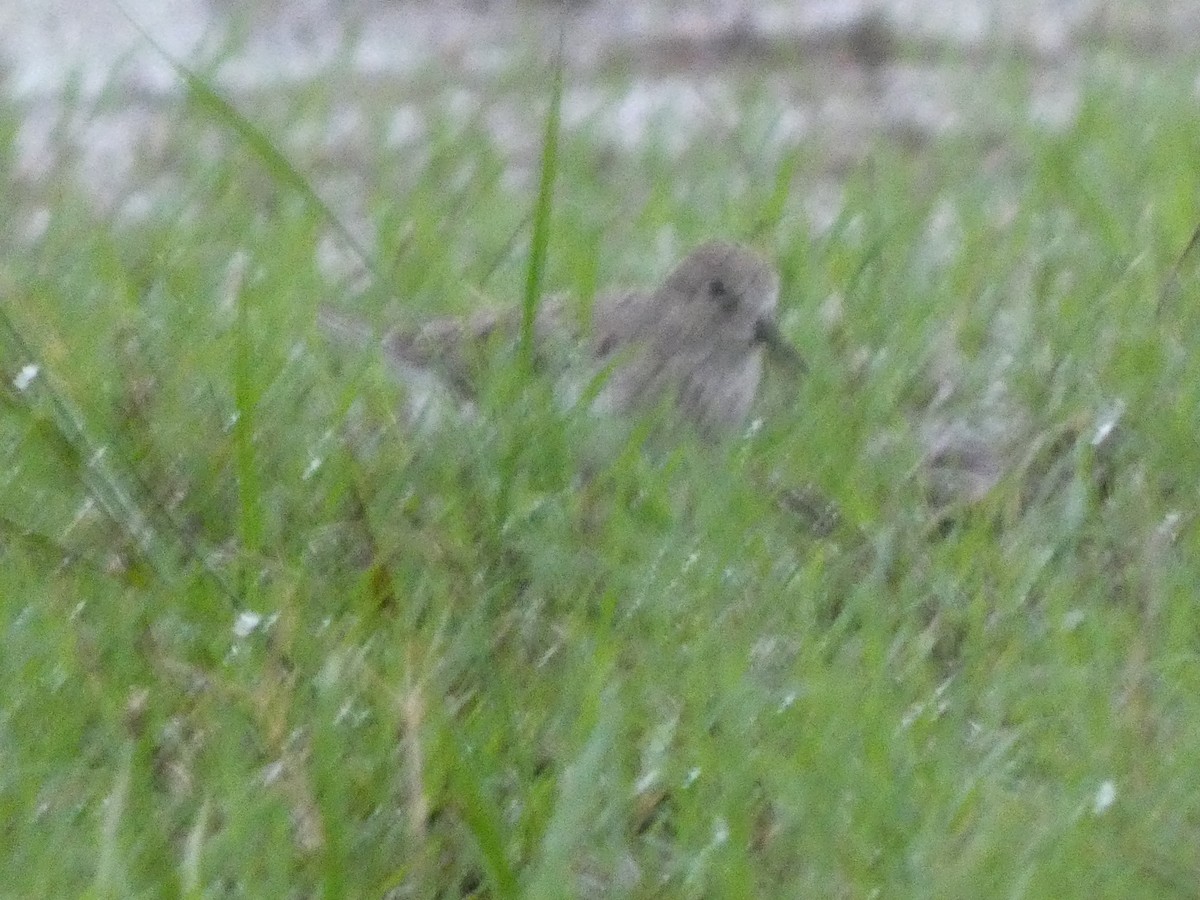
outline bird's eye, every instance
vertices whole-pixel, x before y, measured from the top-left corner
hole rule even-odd
[[[708,287],[709,297],[720,306],[722,310],[728,313],[733,312],[737,306],[737,299],[722,280],[718,279],[714,279],[709,282]]]

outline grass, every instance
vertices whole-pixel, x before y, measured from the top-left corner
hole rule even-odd
[[[1006,130],[998,147],[953,135],[906,152],[881,141],[844,180],[833,226],[814,235],[806,224],[807,187],[824,173],[820,149],[770,149],[771,99],[747,85],[745,119],[676,153],[667,139],[615,157],[596,126],[563,126],[555,166],[513,161],[484,124],[495,97],[464,118],[426,108],[429,131],[399,152],[376,139],[359,211],[376,275],[358,303],[376,322],[468,308],[480,293],[531,309],[541,288],[590,296],[600,285],[657,277],[679,252],[709,235],[754,236],[784,274],[787,329],[813,369],[804,382],[772,381],[756,428],[718,448],[688,440],[647,453],[631,442],[600,465],[590,452],[604,426],[554,404],[549,386],[501,355],[478,416],[415,433],[395,421],[399,392],[369,360],[334,359],[314,330],[315,308],[331,294],[314,250],[331,232],[320,159],[289,161],[287,136],[196,83],[164,151],[172,177],[141,184],[144,214],[99,213],[70,175],[70,158],[38,184],[23,181],[6,151],[0,181],[8,208],[44,208],[47,224],[31,237],[10,217],[0,258],[4,316],[0,497],[0,858],[6,895],[448,896],[1192,896],[1197,879],[1200,737],[1196,525],[1200,383],[1194,259],[1170,274],[1200,218],[1191,87],[1167,73],[1134,85],[1097,63],[1072,126],[1056,132],[1027,121],[1019,70],[996,101]],[[1006,411],[1013,466],[987,497],[939,525],[924,499],[922,415],[947,370],[949,414],[975,422]],[[836,502],[844,526],[823,538],[777,502],[777,491],[804,484]],[[1118,407],[1117,439],[1095,447],[1092,438]],[[317,86],[295,108],[336,110]],[[366,130],[384,134],[382,109]]]

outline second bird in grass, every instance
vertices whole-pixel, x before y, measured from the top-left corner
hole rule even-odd
[[[777,329],[779,278],[773,267],[751,249],[729,241],[705,242],[683,259],[657,288],[598,295],[592,309],[590,328],[580,327],[580,317],[562,300],[547,299],[539,306],[535,326],[535,346],[540,357],[557,358],[574,346],[584,351],[586,379],[597,379],[600,386],[592,406],[599,411],[628,414],[670,403],[705,436],[714,438],[744,425],[757,394],[762,375],[764,355],[770,354],[792,369],[803,370],[803,361]],[[483,350],[492,339],[515,341],[520,333],[520,310],[486,311],[462,318],[439,318],[416,327],[398,329],[384,336],[383,348],[389,367],[409,388],[433,378],[448,380],[463,396],[471,396]],[[324,311],[321,322],[334,337],[360,342],[371,330]]]

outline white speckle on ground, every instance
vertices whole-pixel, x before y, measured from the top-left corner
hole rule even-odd
[[[19,392],[23,392],[29,387],[39,374],[40,368],[35,364],[26,364],[19,370],[12,383],[14,388]]]
[[[236,637],[243,639],[247,637],[255,631],[263,621],[263,615],[249,610],[242,610],[236,617],[233,630]]]

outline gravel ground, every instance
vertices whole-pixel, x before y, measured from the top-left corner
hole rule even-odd
[[[62,170],[65,155],[79,180],[93,189],[101,208],[152,203],[152,197],[129,198],[126,186],[152,180],[147,163],[166,139],[181,83],[155,46],[204,72],[256,122],[260,109],[245,98],[326,78],[348,79],[337,115],[316,128],[294,127],[297,159],[359,160],[363,112],[372,102],[391,104],[395,144],[418,140],[431,96],[439,109],[474,108],[479,94],[522,62],[549,58],[556,45],[560,15],[568,18],[566,126],[585,121],[609,135],[616,151],[666,127],[680,147],[702,136],[714,115],[728,119],[739,111],[729,72],[760,79],[776,108],[775,147],[819,141],[827,153],[831,179],[857,160],[862,148],[880,137],[908,144],[966,130],[987,137],[1006,128],[981,81],[997,58],[1025,58],[1033,69],[1026,115],[1050,128],[1068,126],[1077,108],[1084,60],[1105,52],[1136,74],[1141,61],[1192,60],[1200,40],[1200,6],[1189,1],[1127,3],[1114,0],[815,0],[789,3],[718,0],[682,4],[575,0],[566,4],[381,0],[234,3],[230,0],[128,0],[123,4],[77,0],[31,0],[0,7],[0,59],[5,60],[8,92],[20,104],[16,177],[32,184]],[[536,151],[538,107],[522,97],[495,102],[486,119],[519,174]],[[72,97],[66,129],[62,97]]]

